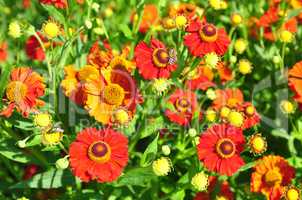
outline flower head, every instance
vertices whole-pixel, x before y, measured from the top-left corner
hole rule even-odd
[[[237,39],[234,44],[235,51],[239,54],[241,54],[246,50],[248,46],[248,42],[245,40],[241,38],[239,39]]]
[[[284,193],[284,196],[286,200],[299,200],[301,197],[301,192],[299,188],[292,186],[288,186],[290,187],[286,187],[286,189]]]
[[[212,52],[211,53],[207,53],[204,58],[205,60],[205,65],[215,69],[220,59],[218,55],[216,53]]]
[[[67,0],[39,0],[40,2],[40,3],[49,5],[53,5],[58,8],[60,9],[64,9],[67,8],[68,5]]]
[[[170,159],[166,157],[162,157],[156,160],[152,163],[153,172],[158,176],[165,176],[169,174],[167,173],[170,173],[172,169],[172,164]]]
[[[72,171],[75,176],[79,177],[82,181],[87,182],[94,180],[101,183],[106,182],[111,182],[117,179],[121,174],[128,161],[128,139],[122,134],[111,129],[99,130],[92,128],[87,128],[78,133],[76,140],[70,145],[69,153],[70,157],[70,166]]]
[[[10,23],[8,29],[8,35],[9,35],[14,38],[18,38],[21,37],[22,33],[22,30],[20,25],[19,22],[15,21],[14,21]]]
[[[195,174],[191,180],[191,185],[192,183],[193,187],[199,191],[203,191],[207,190],[207,188],[209,185],[208,174],[207,176],[204,172],[200,172],[196,174]]]
[[[281,111],[286,114],[291,114],[295,111],[295,107],[294,104],[287,100],[282,100],[280,104]]]
[[[160,78],[158,79],[154,79],[152,82],[152,87],[153,91],[159,95],[163,95],[170,87],[172,83],[172,81],[168,79]]]
[[[217,124],[219,125],[214,125],[206,130],[200,137],[200,141],[197,147],[198,155],[199,159],[203,162],[204,166],[209,170],[224,175],[230,176],[236,172],[240,167],[244,165],[244,162],[240,155],[244,147],[245,141],[243,134],[241,129],[232,126],[227,124]]]
[[[49,20],[45,22],[44,22],[42,26],[42,31],[46,36],[47,38],[52,39],[56,37],[60,34],[60,29],[61,29],[59,24],[55,21],[53,20]]]
[[[267,142],[265,137],[264,137],[259,133],[253,135],[249,138],[248,143],[248,144],[250,151],[256,155],[258,155],[264,153],[267,149]]]
[[[252,72],[252,64],[250,63],[251,62],[245,59],[241,59],[238,64],[238,68],[240,73],[244,75],[248,74]]]

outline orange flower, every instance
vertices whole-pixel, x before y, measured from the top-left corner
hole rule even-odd
[[[94,80],[90,80],[85,83],[85,91],[87,94],[87,99],[85,107],[88,111],[91,116],[92,116],[98,121],[104,124],[121,123],[123,124],[128,122],[132,117],[135,111],[136,104],[138,101],[138,93],[135,81],[128,72],[122,69],[112,69],[105,72],[103,77]]]
[[[297,63],[289,70],[288,74],[289,76],[288,81],[289,79],[289,86],[291,89],[295,94],[295,95],[293,98],[294,100],[300,104],[302,104],[302,61],[301,61]]]
[[[84,84],[90,79],[98,79],[100,75],[98,69],[93,66],[89,65],[87,65],[82,68],[78,70],[76,70],[73,66],[69,66],[65,67],[64,72],[65,70],[65,78],[61,83],[61,85],[64,91],[64,94],[70,98],[76,103],[79,105],[84,105],[84,104],[86,100],[87,96],[84,89]]]
[[[144,6],[143,14],[140,25],[139,30],[142,33],[146,33],[152,25],[156,25],[159,19],[159,14],[156,5],[152,4],[148,4]],[[132,17],[131,15],[131,20],[132,22],[136,22],[138,19],[138,17],[136,13],[133,13]]]
[[[213,102],[212,104],[213,108],[217,109],[217,110],[223,107],[224,106],[226,106],[230,108],[236,108],[242,104],[244,100],[243,97],[243,95],[240,89],[235,88],[233,89],[228,88],[224,90],[219,89],[217,90],[216,91],[216,98]]]
[[[268,200],[280,200],[285,188],[291,181],[295,176],[295,169],[289,165],[287,161],[283,157],[271,155],[268,155],[257,161],[257,165],[254,167],[254,171],[251,176],[251,191],[261,193],[265,195]]]
[[[226,67],[226,63],[222,62],[218,62],[217,66],[216,66],[218,73],[219,76],[222,83],[224,83],[230,81],[234,79],[234,76],[232,71],[227,65]]]
[[[31,68],[27,67],[22,67],[12,70],[10,77],[10,80],[6,88],[6,93],[4,101],[6,101],[8,105],[0,114],[6,117],[10,117],[15,107],[19,113],[20,111],[24,117],[27,117],[29,113],[35,111],[37,106],[41,106],[44,105],[44,102],[38,99],[40,97],[44,95],[45,90],[45,86],[43,83],[43,79],[38,73],[34,72]]]
[[[212,69],[202,64],[192,71],[188,73],[187,78],[188,76],[188,80],[186,81],[186,85],[189,89],[194,90],[200,89],[201,90],[206,90],[210,87],[214,87],[215,85],[214,81],[213,83],[214,75]]]
[[[169,16],[172,18],[174,18],[181,15],[186,17],[187,19],[191,19],[196,16],[196,5],[189,3],[183,3],[179,5],[174,5],[170,6],[169,11]]]
[[[2,62],[6,61],[7,57],[7,43],[5,42],[1,43],[0,44],[0,62]]]

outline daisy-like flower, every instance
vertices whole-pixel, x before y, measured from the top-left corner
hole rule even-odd
[[[140,24],[139,31],[142,33],[146,33],[149,29],[152,26],[156,25],[159,19],[159,15],[158,10],[156,6],[157,5],[152,4],[148,4],[144,6],[143,15]],[[131,20],[135,25],[138,20],[138,15],[135,13],[133,13],[132,17],[131,15]]]
[[[221,186],[218,188],[218,192],[214,199],[217,200],[234,200],[234,195],[230,188],[230,187],[227,181],[223,181],[219,186]],[[194,200],[212,200],[211,195],[215,189],[216,185],[218,184],[217,177],[211,176],[209,178],[209,184],[208,191],[200,192],[195,195]]]
[[[135,59],[139,72],[143,77],[145,79],[150,80],[156,78],[169,78],[171,73],[171,72],[175,70],[177,66],[176,63],[177,59],[176,52],[174,49],[167,49],[163,43],[158,40],[152,38],[151,41],[150,47],[144,42],[143,41],[138,44],[135,49]]]
[[[169,16],[172,18],[176,18],[178,16],[185,16],[188,20],[193,18],[196,17],[196,12],[197,8],[196,5],[189,3],[182,3],[178,5],[174,5],[170,6],[169,11]]]
[[[40,3],[49,5],[53,5],[58,8],[63,9],[67,8],[68,5],[67,0],[39,0]]]
[[[6,93],[4,101],[7,102],[7,106],[0,114],[6,117],[10,117],[15,107],[18,112],[20,112],[25,118],[32,112],[36,111],[36,107],[44,105],[43,101],[38,98],[43,96],[45,91],[45,86],[43,82],[43,78],[39,74],[35,72],[29,67],[20,67],[12,70],[9,82],[6,88]]]
[[[230,40],[225,31],[223,28],[218,28],[214,25],[206,22],[202,22],[199,20],[193,20],[188,26],[186,30],[188,33],[184,38],[184,43],[188,48],[190,53],[195,56],[202,57],[206,54],[209,53],[214,52],[218,55],[224,55],[227,50],[230,43]]]
[[[297,63],[289,70],[288,75],[289,76],[288,81],[289,82],[288,84],[290,88],[295,94],[295,95],[293,98],[296,102],[300,104],[301,107],[302,101],[302,61],[301,61]]]
[[[169,90],[170,86],[174,83],[171,80],[162,78],[158,78],[160,79],[154,79],[152,82],[152,89],[156,94],[160,96],[164,94],[165,92]]]
[[[59,23],[52,19],[49,20],[43,23],[42,28],[42,32],[45,34],[48,39],[52,39],[56,37],[60,34],[61,30],[61,28]]]
[[[74,175],[80,178],[82,181],[87,182],[94,180],[101,183],[106,182],[111,182],[117,179],[121,174],[128,161],[128,139],[122,134],[111,129],[99,130],[92,128],[87,128],[78,133],[76,140],[70,145],[69,153],[70,157],[69,161],[71,169]]]
[[[247,129],[252,127],[260,123],[261,119],[261,118],[259,114],[256,110],[256,109],[252,104],[251,102],[244,102],[239,110],[241,110],[244,115],[244,121],[242,127],[243,129]]]
[[[79,105],[84,105],[85,102],[87,98],[87,95],[85,91],[84,86],[87,81],[91,79],[97,79],[101,76],[97,68],[91,65],[87,65],[82,68],[78,70],[75,69],[74,66],[66,66],[64,69],[65,73],[65,77],[63,81],[61,82],[61,86],[64,90],[64,94],[70,98],[72,100]]]
[[[199,159],[203,162],[205,167],[209,170],[218,173],[222,175],[226,175],[230,176],[234,174],[240,167],[244,165],[244,162],[240,155],[244,148],[245,140],[241,129],[232,126],[227,124],[217,124],[219,125],[214,125],[206,130],[200,137],[199,143],[197,147],[198,155]]]
[[[206,90],[210,87],[214,87],[216,85],[213,81],[214,77],[214,73],[213,73],[212,69],[202,64],[196,68],[192,71],[191,71],[186,75],[187,79],[186,84],[185,82],[186,87],[187,87],[192,90],[198,90],[198,89],[202,90]]]
[[[228,88],[224,90],[219,89],[217,90],[216,91],[216,98],[212,103],[212,107],[219,110],[220,109],[225,106],[232,109],[233,108],[238,108],[244,101],[243,95],[240,89],[235,88],[233,89]]]
[[[252,153],[256,155],[259,155],[263,153],[267,150],[267,143],[266,138],[261,135],[261,133],[258,133],[253,135],[249,138],[248,142],[248,146],[251,152]]]
[[[91,116],[92,116],[98,121],[104,124],[118,123],[119,124],[122,122],[129,122],[132,118],[135,112],[136,104],[139,100],[139,96],[135,81],[127,71],[119,69],[114,69],[107,72],[105,76],[100,76],[100,79],[90,80],[85,83],[85,91],[87,94],[87,100],[85,106]]]
[[[199,191],[203,191],[207,190],[207,189],[209,185],[208,175],[203,172],[200,172],[196,174],[192,177],[191,182],[191,183],[195,189]]]
[[[52,130],[42,132],[41,137],[42,144],[44,144],[46,146],[53,146],[58,144],[62,141],[63,137],[63,130],[59,128],[55,128],[51,129]]]
[[[171,160],[167,157],[162,157],[158,159],[153,162],[152,165],[153,172],[158,176],[166,176],[171,172],[172,168],[172,164]]]
[[[28,57],[33,60],[43,61],[45,58],[45,53],[39,42],[36,38],[35,36],[31,36],[27,39],[26,43],[25,50]],[[46,47],[50,44],[47,41],[47,40],[41,33],[37,32],[37,33],[41,40],[44,44],[44,47]]]
[[[184,126],[188,125],[191,121],[194,115],[198,112],[199,112],[198,107],[197,98],[194,92],[190,91],[184,91],[180,89],[177,89],[170,97],[167,103],[171,105],[171,107],[165,111],[165,114],[169,119],[171,121]],[[199,114],[201,118],[201,113],[199,113]]]
[[[295,169],[291,166],[289,164],[283,157],[271,155],[268,155],[258,160],[257,164],[254,168],[254,171],[251,176],[251,192],[261,193],[265,195],[267,199],[272,200],[277,200],[281,199],[281,197],[286,186],[290,184],[292,179],[295,177]]]
[[[283,195],[284,196],[286,200],[299,200],[301,197],[301,190],[298,188],[294,186],[289,186],[288,188],[287,186]]]

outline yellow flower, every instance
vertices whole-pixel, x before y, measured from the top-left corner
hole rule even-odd
[[[41,136],[42,136],[42,143],[47,146],[50,146],[58,144],[62,139],[63,137],[63,131],[61,130],[52,130],[54,131],[47,132],[43,132]]]
[[[169,89],[172,83],[171,80],[166,79],[162,78],[158,78],[160,79],[154,79],[152,83],[152,90],[157,94],[161,96],[162,95]]]
[[[56,37],[60,34],[60,26],[56,21],[52,20],[49,20],[45,22],[42,26],[42,32],[48,37],[46,38],[52,39]]]
[[[228,120],[230,124],[236,127],[241,127],[244,121],[244,119],[243,115],[239,112],[235,111],[231,111],[228,116]]]
[[[241,59],[238,64],[239,72],[244,75],[248,74],[252,72],[252,68],[253,68],[251,63],[247,60],[245,59]]]
[[[241,15],[237,13],[233,13],[231,16],[231,20],[232,24],[236,26],[237,25],[241,24],[243,20],[243,19]]]
[[[212,52],[211,53],[207,53],[204,58],[205,60],[205,65],[211,68],[216,68],[217,65],[220,59],[218,55],[216,53]]]
[[[234,44],[235,51],[239,54],[241,54],[247,49],[248,43],[246,40],[239,38],[241,39],[237,39]]]
[[[21,27],[19,23],[16,21],[14,21],[10,23],[8,29],[8,35],[9,35],[14,38],[18,38],[21,37],[22,33]]]
[[[112,16],[113,14],[113,10],[109,7],[107,7],[104,12],[104,16],[108,18]]]
[[[220,0],[209,0],[209,4],[213,9],[218,10],[225,9],[227,8],[227,4],[226,1]]]
[[[42,128],[46,128],[51,126],[52,124],[52,118],[50,114],[46,113],[38,113],[40,114],[36,114],[34,117],[34,123],[35,125],[40,127]]]
[[[267,149],[267,142],[265,138],[259,133],[253,135],[249,138],[248,145],[249,147],[251,152],[255,154],[260,154],[264,153]]]
[[[175,23],[178,28],[182,28],[187,24],[187,20],[185,16],[179,15],[181,16],[177,16],[175,19]]]
[[[204,172],[200,172],[196,174],[192,177],[191,183],[194,187],[196,189],[199,191],[203,191],[207,190],[207,188],[209,185],[208,174],[207,176]]]
[[[300,200],[300,190],[298,188],[291,186],[292,187],[288,187],[285,192],[285,196],[284,194],[286,200]]]
[[[172,169],[172,164],[170,159],[166,157],[162,157],[156,160],[152,163],[153,172],[158,176],[164,176],[168,175],[169,171],[170,173]]]
[[[216,112],[212,109],[208,109],[206,112],[206,119],[211,122],[214,122],[216,119]]]
[[[280,105],[281,111],[285,114],[290,114],[294,112],[295,111],[295,107],[294,106],[292,102],[291,104],[291,102],[287,100],[282,100],[284,101],[281,101]]]
[[[280,33],[279,37],[281,41],[282,42],[287,43],[291,43],[293,41],[294,37],[294,36],[291,32],[286,30],[282,30]]]
[[[211,88],[207,90],[206,93],[207,98],[209,98],[211,100],[215,100],[217,96],[215,90]]]
[[[251,105],[249,106],[245,109],[245,113],[248,115],[252,116],[255,112],[255,110],[254,106]]]
[[[224,118],[228,117],[228,116],[231,111],[229,108],[224,106],[224,107],[221,108],[220,113],[220,117]]]
[[[122,108],[120,108],[116,109],[113,113],[112,117],[113,117],[112,121],[115,123],[122,125],[126,124],[130,121],[130,117],[128,112],[126,112],[128,111]]]

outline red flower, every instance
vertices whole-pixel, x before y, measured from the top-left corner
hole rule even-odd
[[[301,105],[302,103],[302,61],[301,61],[297,63],[290,69],[288,74],[289,76],[288,81],[289,79],[289,86],[291,90],[295,93],[295,96],[293,98],[295,101]]]
[[[212,103],[213,108],[218,109],[223,108],[221,107],[226,106],[230,108],[238,108],[244,101],[243,95],[240,89],[235,88],[233,89],[228,88],[224,90],[219,89],[217,90],[216,91],[216,98]]]
[[[206,22],[202,22],[199,20],[195,20],[190,23],[186,30],[189,34],[187,34],[184,38],[184,43],[188,48],[190,52],[192,55],[201,57],[208,53],[213,52],[214,52],[219,55],[224,55],[227,50],[230,43],[230,40],[228,36],[223,28],[218,29],[217,27],[212,24]]]
[[[10,77],[10,81],[6,87],[6,92],[4,101],[7,102],[7,106],[0,114],[6,117],[10,117],[15,107],[19,113],[20,111],[24,117],[27,117],[30,112],[36,111],[36,107],[44,105],[44,102],[38,98],[44,95],[45,90],[45,86],[43,82],[43,78],[39,74],[35,72],[30,68],[26,67],[20,67],[12,70]]]
[[[199,159],[203,162],[205,166],[208,170],[216,172],[220,174],[230,176],[234,174],[240,167],[244,165],[244,161],[240,156],[240,154],[244,148],[245,140],[241,129],[232,126],[227,124],[219,124],[211,127],[206,130],[200,137],[199,143],[197,147],[198,155]]]
[[[145,42],[141,42],[136,46],[135,51],[135,60],[140,74],[146,79],[151,80],[149,79],[160,78],[167,78],[169,77],[171,72],[177,68],[176,63],[175,65],[176,59],[175,50],[173,49],[166,49],[165,45],[158,40],[152,38],[151,40],[151,44],[150,48]]]
[[[0,62],[5,61],[6,61],[7,57],[7,43],[5,42],[1,43],[0,44]]]
[[[195,197],[194,196],[194,200],[211,200],[211,194],[215,189],[216,184],[217,186],[217,177],[211,176],[209,178],[209,187],[207,192],[201,192],[197,193]],[[232,200],[234,199],[234,196],[231,190],[230,189],[229,185],[227,181],[223,181],[220,186],[218,194],[216,196],[217,199],[221,199]]]
[[[23,0],[23,7],[25,8],[29,8],[31,4],[31,0]]]
[[[201,90],[206,90],[210,87],[214,87],[215,85],[214,81],[213,83],[214,75],[214,74],[210,68],[206,66],[201,65],[196,68],[191,72],[187,75],[188,79],[185,84],[189,89],[194,90],[200,89]]]
[[[25,46],[26,53],[29,58],[33,60],[43,61],[45,58],[45,53],[39,42],[36,38],[35,36],[32,36],[28,38],[26,42],[26,48]],[[47,39],[44,37],[38,32],[39,37],[41,38],[42,42],[47,42]]]
[[[63,9],[67,7],[68,6],[67,1],[68,0],[39,0],[40,2],[40,3],[44,4],[53,5],[58,8]]]
[[[171,104],[171,108],[167,109],[165,112],[165,114],[171,121],[184,126],[189,124],[193,117],[196,112],[198,112],[198,106],[196,94],[190,91],[184,91],[180,89],[178,89],[171,95],[169,99],[167,104]]]
[[[39,166],[38,166],[34,164],[31,164],[25,167],[27,168],[24,169],[24,173],[22,179],[25,180],[31,179],[34,175],[38,173],[39,169]]]
[[[74,175],[80,178],[82,181],[87,182],[94,180],[96,180],[99,182],[111,182],[117,179],[121,175],[123,168],[127,165],[128,159],[128,139],[122,134],[111,129],[102,130],[98,130],[94,128],[87,128],[78,133],[76,140],[70,145],[70,149],[69,153],[70,157],[70,163],[71,169]]]
[[[244,113],[244,122],[242,126],[242,129],[247,129],[252,127],[258,124],[259,124],[261,119],[259,114],[257,112],[254,106],[249,102],[244,102],[242,106],[242,110]]]

